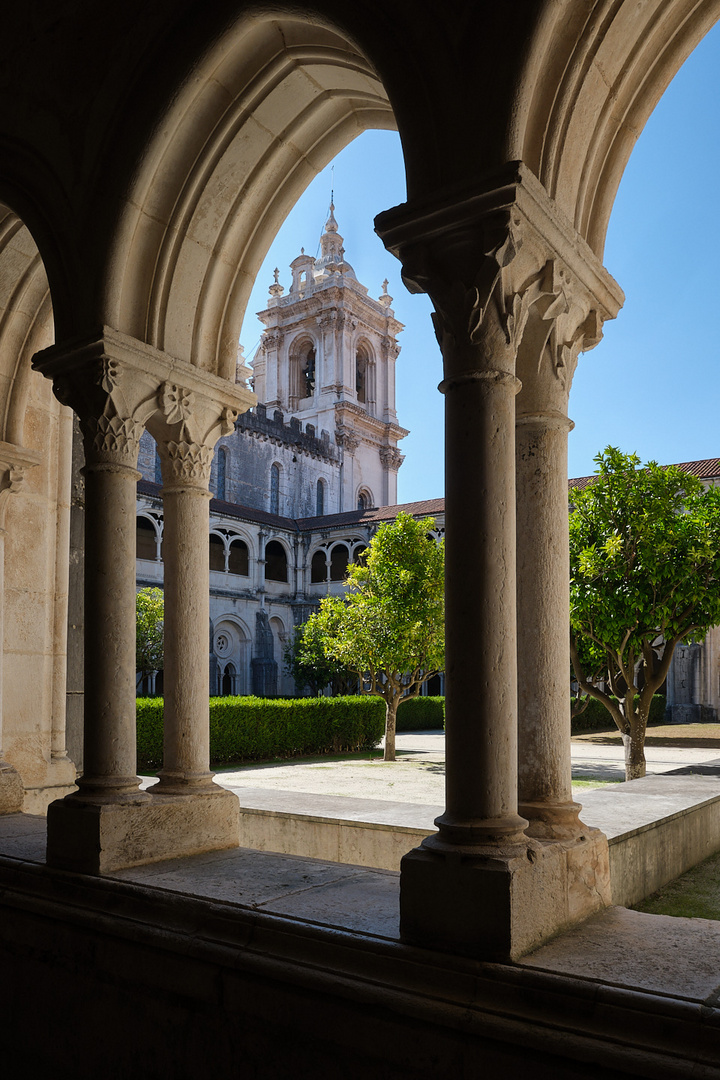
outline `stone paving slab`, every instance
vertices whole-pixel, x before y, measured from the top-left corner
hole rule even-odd
[[[699,919],[689,919],[658,915],[650,916],[621,907],[613,907],[540,948],[520,961],[520,965],[550,972],[582,977],[600,983],[667,994],[699,1002],[716,1003],[720,990],[720,923]]]
[[[636,833],[661,819],[684,813],[692,808],[720,797],[720,778],[713,776],[663,774],[602,788],[583,791],[579,797],[582,804],[581,818],[587,825],[601,828],[609,840]]]

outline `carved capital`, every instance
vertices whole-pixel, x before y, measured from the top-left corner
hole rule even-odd
[[[537,368],[553,332],[557,341],[573,349],[575,340],[570,324],[581,324],[593,309],[601,320],[614,317],[623,300],[623,293],[526,165],[513,161],[473,190],[459,191],[432,204],[406,204],[376,217],[376,229],[388,249],[402,261],[404,282],[412,292],[428,292],[435,307],[433,321],[445,364],[446,382],[483,373],[514,375],[520,351],[532,354]],[[554,365],[560,379],[569,371],[569,354],[554,349]]]
[[[355,432],[343,425],[336,428],[335,434],[335,438],[337,446],[347,451],[349,454],[354,455],[360,444],[360,439]]]
[[[161,458],[163,470],[164,489],[189,486],[207,489],[209,484],[213,453],[212,447],[185,442],[168,441],[161,449]]]
[[[397,448],[391,447],[382,447],[379,451],[380,459],[384,469],[398,471],[404,460],[404,456]]]

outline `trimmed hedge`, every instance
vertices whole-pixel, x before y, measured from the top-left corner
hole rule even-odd
[[[616,730],[616,726],[610,714],[601,702],[591,698],[583,713],[571,720],[571,730],[573,735],[577,735],[597,731]],[[648,722],[651,726],[665,723],[666,697],[657,693],[652,700]]]
[[[249,697],[210,698],[210,761],[216,764],[359,750],[375,747],[384,733],[385,705],[381,698],[364,696],[326,698],[268,699]],[[163,698],[138,698],[137,703],[137,752],[139,769],[155,770],[161,767],[163,755]]]
[[[399,705],[397,715],[397,726],[396,730],[400,732],[422,730],[444,730],[444,697],[422,697],[418,696],[404,701]]]

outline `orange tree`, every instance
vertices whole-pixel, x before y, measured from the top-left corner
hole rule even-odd
[[[319,640],[326,655],[357,675],[360,692],[383,697],[386,707],[385,745],[384,760],[395,761],[396,710],[402,700],[417,696],[423,683],[444,668],[444,545],[427,534],[435,527],[432,518],[419,521],[401,512],[394,522],[381,525],[363,555],[362,564],[351,564],[348,570],[344,598],[324,598],[318,611],[306,622],[307,652],[310,661]],[[298,653],[303,658],[302,641]]]
[[[581,691],[603,703],[623,737],[627,780],[645,776],[644,741],[652,696],[665,681],[676,644],[703,635],[720,621],[720,489],[703,490],[702,482],[675,466],[663,468],[652,462],[641,468],[638,456],[609,447],[595,458],[598,468],[597,477],[585,490],[573,492],[570,519],[570,570],[571,660]]]

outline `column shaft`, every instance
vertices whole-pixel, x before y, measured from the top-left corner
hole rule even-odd
[[[86,468],[85,611],[85,690],[84,773],[77,783],[81,791],[73,797],[142,798],[136,773],[135,630],[135,514],[137,470],[121,465],[88,463]]]
[[[569,582],[567,460],[567,435],[571,423],[561,413],[518,416],[516,440],[517,472],[517,551],[519,755],[519,792],[520,812],[531,820],[530,834],[537,836],[564,836],[581,828],[577,818],[579,806],[572,801],[569,684]]]
[[[212,782],[209,767],[208,633],[209,621],[209,570],[208,549],[210,493],[198,487],[170,487],[163,490],[164,520],[165,599],[164,724],[164,763],[157,791],[179,791],[185,793]]]
[[[515,595],[514,397],[518,384],[513,376],[505,372],[489,371],[446,381],[446,537],[446,812],[437,820],[441,840],[467,844],[503,839],[508,841],[519,836],[525,823],[517,814]]]

